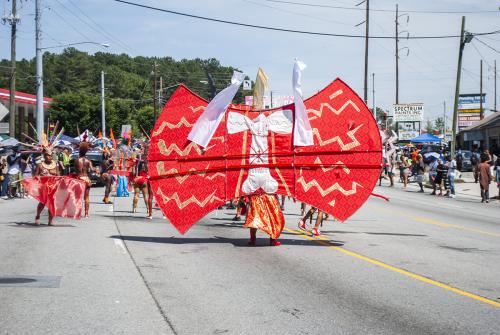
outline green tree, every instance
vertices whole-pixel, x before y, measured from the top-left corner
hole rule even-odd
[[[431,120],[427,120],[426,123],[425,128],[426,132],[432,134],[434,130],[434,126]]]
[[[58,119],[68,135],[76,136],[78,124],[80,131],[87,128],[92,131],[100,129],[101,117],[100,88],[101,71],[105,71],[106,117],[108,130],[113,127],[116,135],[122,124],[132,124],[135,136],[140,133],[139,124],[148,132],[153,128],[153,92],[154,82],[152,74],[154,64],[157,63],[157,75],[162,78],[163,88],[183,83],[204,99],[208,99],[210,91],[209,85],[205,84],[208,72],[213,76],[217,92],[228,86],[233,72],[236,68],[221,65],[217,59],[189,59],[175,60],[170,57],[132,57],[128,55],[99,52],[92,55],[74,48],[68,48],[59,53],[44,52],[44,96],[52,97],[54,101],[47,113],[52,121]],[[35,78],[35,59],[21,59],[17,63],[17,77],[16,86],[19,91],[35,94],[36,87]],[[0,87],[9,88],[10,60],[4,59],[0,61]],[[162,91],[162,98],[165,102],[175,90],[170,89]],[[245,97],[240,89],[235,98],[235,103],[241,103]]]
[[[438,117],[434,122],[434,128],[440,132],[440,133],[444,133],[445,129],[443,128],[445,127],[444,118],[442,117]]]

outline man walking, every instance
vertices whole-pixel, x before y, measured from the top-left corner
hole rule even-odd
[[[447,192],[447,196],[451,198],[455,198],[455,178],[456,174],[457,164],[456,160],[450,156],[447,157],[447,161],[448,172],[447,177],[449,184],[449,191]]]
[[[486,155],[482,155],[481,158],[481,162],[478,166],[478,177],[480,185],[482,201],[480,202],[485,203],[483,202],[489,203],[489,185],[491,181],[490,165],[487,163],[489,159],[490,158]]]

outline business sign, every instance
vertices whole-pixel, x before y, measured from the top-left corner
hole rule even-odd
[[[465,114],[480,114],[480,109],[458,109],[458,112],[460,115]]]
[[[459,97],[458,105],[458,109],[461,110],[479,109],[480,107],[481,100],[482,100],[483,106],[486,102],[485,98],[486,94],[486,93],[481,94],[483,95],[477,94],[460,94]]]
[[[422,123],[424,115],[424,107],[422,103],[415,103],[411,104],[397,104],[393,105],[393,122],[418,121]]]
[[[471,116],[464,116],[460,115],[458,118],[459,121],[476,121],[476,122],[481,120],[479,115],[475,116],[477,115]]]
[[[458,120],[458,126],[460,130],[467,128],[475,124],[478,121],[462,120]]]
[[[401,141],[409,141],[414,138],[420,135],[419,132],[420,131],[410,130],[399,130],[398,133],[398,140]]]
[[[272,106],[271,103],[271,96],[269,95],[264,95],[263,98],[263,102],[264,108],[278,107],[286,105],[291,104],[294,102],[294,96],[292,95],[273,95],[272,98]],[[245,96],[245,105],[250,106],[254,105],[253,104],[253,96]]]

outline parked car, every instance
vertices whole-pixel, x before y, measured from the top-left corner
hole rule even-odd
[[[473,170],[472,161],[471,163],[472,152],[467,150],[462,150],[461,153],[461,167],[460,171],[464,172]],[[457,160],[459,159],[457,156]]]
[[[102,151],[89,151],[86,153],[86,157],[91,161],[94,168],[96,168],[95,172],[91,172],[89,176],[92,182],[92,185],[102,185],[101,174],[100,170],[102,161]],[[74,151],[71,156],[70,172],[73,173],[75,172],[74,165],[75,160],[79,157],[79,151]]]

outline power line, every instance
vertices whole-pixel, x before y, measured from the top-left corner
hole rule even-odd
[[[491,68],[491,65],[490,65],[482,54],[477,47],[474,42],[475,41],[471,41],[471,44],[476,51],[479,55],[482,60]]]
[[[101,25],[84,12],[78,5],[71,0],[68,0],[71,5],[72,5],[91,22],[101,30],[100,32],[107,38],[109,38],[114,41],[125,50],[127,51],[131,51],[134,53],[138,53],[138,52],[129,46],[117,37],[109,32]]]
[[[256,5],[268,8],[274,9],[274,10],[305,17],[316,19],[325,22],[330,22],[336,24],[344,25],[347,26],[352,27],[352,24],[347,23],[339,21],[327,19],[319,17],[293,11],[280,8],[268,5],[254,1],[248,0],[243,0],[243,1]]]
[[[307,31],[290,29],[273,27],[257,25],[225,20],[212,18],[208,17],[185,13],[169,10],[123,0],[111,0],[113,1],[129,5],[161,12],[203,20],[227,24],[251,28],[285,32],[311,35],[337,37],[352,38],[366,38],[366,35],[339,34]],[[438,39],[459,38],[459,35],[443,35],[439,36],[411,36],[407,39]],[[394,39],[394,36],[369,36],[370,39]],[[478,33],[472,35],[488,35],[500,33],[500,29],[492,32]]]
[[[53,8],[50,8],[53,13],[55,14],[63,21],[69,26],[76,32],[87,40],[93,40],[84,34],[73,25],[69,22]]]
[[[500,53],[500,51],[491,46],[485,42],[476,37],[476,40],[487,47],[494,51],[498,53]]]
[[[311,7],[327,8],[349,10],[363,10],[365,9],[354,7],[340,6],[317,4],[305,3],[292,1],[274,0],[265,0],[263,1],[278,3],[295,5]],[[470,14],[493,13],[498,13],[498,10],[491,10],[469,11],[450,11],[428,10],[404,10],[404,12],[409,13],[415,13],[438,14]],[[374,8],[369,11],[378,12],[395,12],[395,10],[389,9],[374,9]]]

